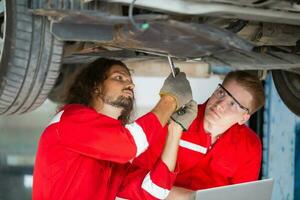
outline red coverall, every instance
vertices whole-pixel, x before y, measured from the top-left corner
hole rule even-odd
[[[211,143],[211,136],[204,131],[203,124],[203,117],[206,103],[198,106],[198,113],[197,117],[193,122],[188,130],[181,137],[177,163],[179,171],[176,178],[174,185],[188,189],[195,190],[220,186],[244,182],[257,180],[259,174],[262,155],[262,148],[260,140],[255,133],[245,125],[241,125],[235,124],[223,134],[219,138],[212,146]],[[140,199],[158,199],[156,198],[146,198],[141,194],[135,192],[141,183],[143,177],[151,167],[155,161],[161,154],[165,140],[160,138],[155,144],[151,144],[149,148],[138,158],[133,162],[118,194],[119,197],[135,200]],[[166,135],[166,131],[163,133]]]
[[[148,147],[153,135],[159,134],[163,129],[157,118],[153,113],[149,113],[138,119],[135,123],[124,126],[119,121],[104,115],[98,113],[91,108],[82,105],[74,104],[65,106],[63,110],[57,114],[43,133],[40,140],[34,168],[33,187],[33,200],[57,200],[61,199],[66,200],[110,200],[114,199],[127,169],[128,164],[123,164],[137,156],[144,151]],[[175,178],[174,174],[170,172],[165,164],[158,158],[154,165],[153,171],[144,179],[144,185],[160,185],[164,192],[168,192]]]

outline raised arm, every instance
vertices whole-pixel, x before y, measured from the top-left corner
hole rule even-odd
[[[184,114],[179,116],[175,115],[171,118],[176,118],[177,122],[171,121],[168,127],[168,133],[165,145],[161,156],[151,170],[149,171],[146,169],[133,166],[130,171],[125,178],[122,186],[119,192],[118,196],[123,198],[141,200],[148,200],[165,199],[168,195],[175,180],[176,176],[176,164],[177,154],[179,146],[179,140],[180,140],[183,128],[182,125],[183,123],[187,127],[189,126],[196,116],[197,112],[197,105],[193,100],[186,105],[186,109]],[[177,123],[180,122],[181,124]]]

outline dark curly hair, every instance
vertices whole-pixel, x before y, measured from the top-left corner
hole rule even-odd
[[[103,58],[99,58],[85,67],[78,75],[71,86],[65,98],[64,104],[82,104],[88,106],[90,106],[92,102],[94,93],[96,86],[103,84],[103,83],[107,77],[108,72],[113,65],[119,65],[125,68],[130,75],[130,72],[126,65],[122,62],[118,60]],[[124,109],[119,118],[120,121],[124,124],[128,123],[133,106],[130,107],[132,108]]]

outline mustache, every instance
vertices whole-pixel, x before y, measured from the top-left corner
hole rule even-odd
[[[133,89],[128,88],[124,88],[123,90],[122,88],[122,92],[123,92],[127,91],[128,93],[128,91],[132,93],[133,99],[135,95]]]

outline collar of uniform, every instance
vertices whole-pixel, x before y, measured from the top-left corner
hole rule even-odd
[[[187,131],[183,133],[180,143],[180,146],[203,154],[206,154],[208,150],[211,145],[211,136],[204,131],[203,122],[204,113],[206,105],[206,101],[204,104],[198,105],[198,114],[196,118]]]

